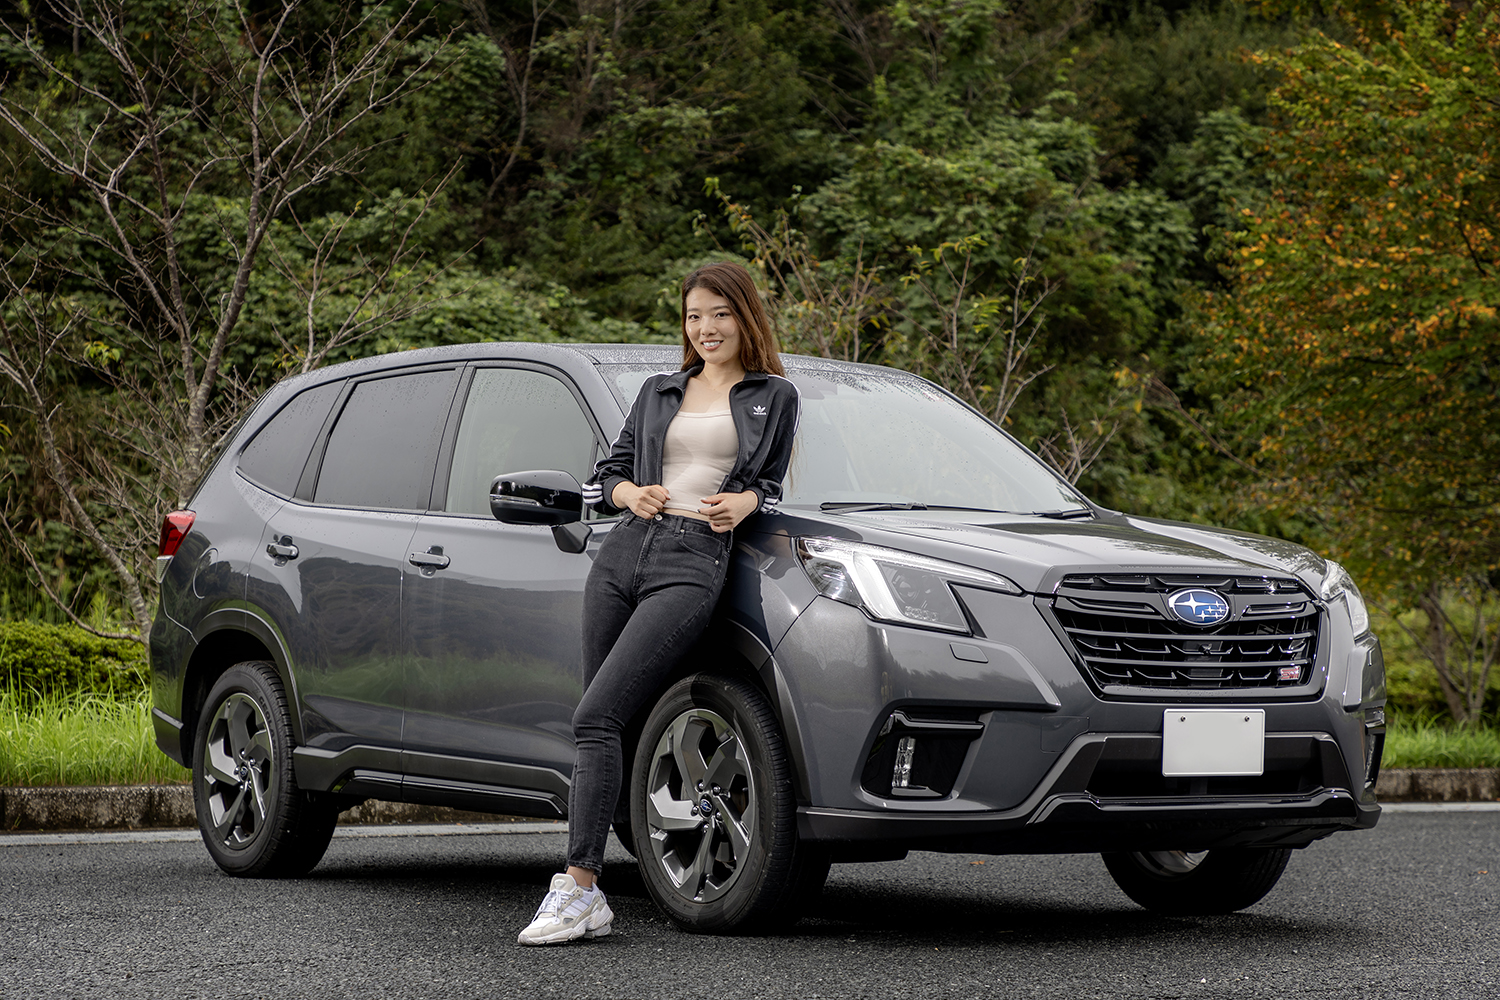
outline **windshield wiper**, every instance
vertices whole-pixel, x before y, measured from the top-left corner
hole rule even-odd
[[[927,510],[927,505],[917,502],[860,502],[854,501],[844,502],[821,502],[819,509],[823,511],[844,512],[854,512],[884,510]]]
[[[1090,518],[1094,516],[1094,511],[1089,508],[1072,508],[1056,511],[1041,511],[1031,512],[1035,515],[1053,519],[1064,520]]]

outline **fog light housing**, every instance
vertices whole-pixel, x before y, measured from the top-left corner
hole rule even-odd
[[[892,789],[905,789],[909,788],[916,747],[916,738],[911,736],[903,736],[898,740],[891,784]]]
[[[874,738],[861,774],[861,784],[868,792],[881,797],[906,799],[943,798],[953,793],[971,746],[984,730],[985,710],[941,707],[902,707],[891,712]]]

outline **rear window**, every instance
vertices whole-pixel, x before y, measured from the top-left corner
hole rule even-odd
[[[241,453],[238,471],[256,484],[283,496],[290,497],[294,492],[318,433],[344,384],[337,381],[314,387],[296,395],[265,424]]]
[[[414,373],[357,383],[330,434],[319,472],[314,499],[315,503],[383,509],[426,510],[430,500],[435,464],[456,381],[455,370]]]

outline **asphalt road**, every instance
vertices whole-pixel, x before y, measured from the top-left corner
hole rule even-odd
[[[306,880],[270,883],[221,876],[198,842],[0,837],[0,998],[125,997],[325,998],[330,997],[892,997],[1347,997],[1500,998],[1500,811],[1387,813],[1375,831],[1337,836],[1297,853],[1278,887],[1261,903],[1239,915],[1171,920],[1142,912],[1117,891],[1096,856],[1006,858],[915,854],[900,863],[835,866],[821,903],[787,935],[724,940],[681,934],[656,913],[627,858],[615,847],[602,883],[618,916],[612,937],[560,948],[524,949],[514,944],[565,848],[558,832],[337,837],[320,867]]]

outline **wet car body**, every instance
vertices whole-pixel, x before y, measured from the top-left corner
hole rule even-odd
[[[1384,671],[1378,642],[1327,589],[1334,566],[1303,547],[1259,536],[1131,516],[1094,506],[1060,483],[1061,509],[1033,512],[882,500],[820,502],[813,487],[831,461],[808,425],[825,396],[859,380],[897,380],[920,406],[962,406],[935,387],[891,370],[786,355],[787,375],[800,385],[812,469],[794,469],[780,513],[756,515],[736,531],[734,559],[716,621],[684,669],[741,676],[769,702],[787,750],[798,839],[834,860],[881,859],[917,849],[1002,853],[1201,851],[1300,847],[1337,831],[1373,827],[1380,812],[1373,792],[1384,733]],[[157,745],[189,765],[210,687],[231,663],[269,662],[285,690],[297,786],[347,802],[370,797],[562,819],[572,761],[570,714],[580,692],[579,625],[589,560],[616,519],[592,518],[583,552],[569,552],[547,527],[505,524],[450,491],[475,489],[458,471],[462,455],[515,454],[477,470],[565,469],[580,481],[619,428],[638,376],[677,367],[675,348],[484,344],[368,359],[281,382],[259,403],[193,499],[193,526],[163,569],[162,603],[151,641]],[[942,621],[891,620],[815,581],[808,538],[838,558],[905,552],[917,561],[883,569],[892,584],[943,576]],[[1260,774],[1166,775],[1163,744],[1176,721],[1227,726],[1233,710],[1264,729]],[[492,382],[543,415],[501,444],[477,439],[468,415]],[[1223,600],[1226,618],[1211,628],[1181,621],[1171,603]],[[568,463],[549,460],[547,436],[571,420]],[[357,394],[379,392],[366,421],[352,416]],[[414,467],[398,475],[379,467],[381,454]],[[282,412],[285,432],[259,433]],[[411,416],[390,424],[391,406]],[[944,578],[943,566],[972,570]]]

